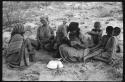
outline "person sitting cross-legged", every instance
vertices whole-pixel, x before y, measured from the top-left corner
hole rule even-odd
[[[113,27],[111,26],[107,26],[106,31],[107,35],[103,35],[102,39],[101,40],[97,46],[90,48],[89,47],[89,51],[88,56],[87,54],[84,58],[84,62],[85,61],[90,58],[96,58],[98,56],[104,60],[105,62],[109,62],[110,60],[111,55],[112,51],[111,52],[110,48],[113,48],[112,41],[110,39],[113,35]],[[106,57],[107,59],[105,59]],[[109,45],[110,44],[112,45]],[[109,58],[110,59],[108,59],[108,58]]]

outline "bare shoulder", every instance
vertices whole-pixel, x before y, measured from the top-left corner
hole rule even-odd
[[[118,40],[114,37],[116,36],[111,36],[113,37],[110,37],[108,41],[112,43]]]
[[[102,38],[106,38],[107,36],[108,35],[103,35]]]

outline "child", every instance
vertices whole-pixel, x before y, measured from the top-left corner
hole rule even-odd
[[[93,43],[95,44],[93,45],[97,45],[99,42],[101,38],[103,30],[102,32],[101,28],[100,30],[101,26],[100,22],[95,22],[94,27],[95,28],[91,30],[93,31],[87,32],[90,36],[91,35]]]
[[[67,34],[67,27],[69,26],[66,25],[67,21],[65,20],[62,22],[64,23],[59,26],[58,27],[56,34],[55,43],[54,41],[53,48],[57,51],[57,55],[56,53],[55,57],[60,57],[59,53],[59,49],[58,51],[60,45],[64,43],[67,43],[68,39],[67,36],[68,32]]]
[[[95,59],[99,59],[102,60],[102,62],[104,57],[105,58],[110,58],[110,54],[111,56],[110,52],[110,48],[113,48],[113,46],[108,44],[111,44],[111,41],[108,40],[112,37],[113,33],[113,27],[111,26],[107,26],[106,31],[107,35],[104,35],[98,45],[92,48],[90,48],[90,51],[86,57],[84,57],[84,61],[89,58],[93,58],[92,57]],[[106,49],[107,45],[109,48]],[[106,60],[104,60],[104,61],[108,61]],[[102,58],[102,59],[101,59],[101,58]]]
[[[115,37],[114,38],[116,45],[114,48],[117,48],[115,49],[116,51],[117,52],[121,52],[121,46],[120,48],[119,38],[118,37],[121,31],[122,30],[118,27],[115,27],[113,33],[113,37],[111,38]]]
[[[106,29],[106,33],[108,34],[104,35],[103,36],[100,41],[99,44],[92,48],[91,47],[91,51],[94,50],[101,48],[103,48],[107,45],[106,44],[110,37],[112,37],[113,33],[113,27],[111,26],[107,26]]]

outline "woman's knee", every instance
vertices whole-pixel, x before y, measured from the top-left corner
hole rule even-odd
[[[123,53],[123,45],[120,45],[119,47],[120,49],[120,53]]]
[[[62,50],[64,46],[63,44],[59,46],[59,50]]]

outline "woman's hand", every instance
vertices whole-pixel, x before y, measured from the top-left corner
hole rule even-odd
[[[90,34],[91,34],[91,31],[85,33]]]
[[[86,33],[89,33],[87,34],[94,35],[98,35],[100,33],[98,32],[91,31]]]
[[[72,46],[78,49],[85,49],[87,47],[85,45],[80,43],[76,41],[72,41],[71,43],[71,47]]]
[[[80,43],[76,41],[71,41],[71,46],[78,45],[80,45]]]

